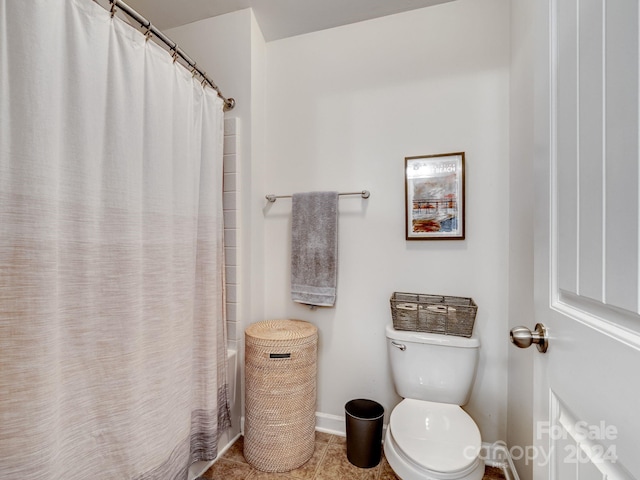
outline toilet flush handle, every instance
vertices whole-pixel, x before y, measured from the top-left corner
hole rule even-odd
[[[391,341],[391,345],[397,348],[402,351],[405,351],[406,349],[406,345],[398,343],[394,342],[396,341]]]

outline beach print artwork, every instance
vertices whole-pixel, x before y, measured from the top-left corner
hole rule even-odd
[[[464,239],[464,152],[456,153],[405,158],[405,172],[406,240],[447,239]]]

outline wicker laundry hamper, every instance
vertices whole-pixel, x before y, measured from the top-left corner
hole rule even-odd
[[[315,444],[315,421],[317,365],[317,328],[308,322],[297,320],[269,320],[252,324],[245,330],[245,424],[244,455],[247,462],[257,469],[266,472],[285,472],[299,467],[310,459],[314,452]]]

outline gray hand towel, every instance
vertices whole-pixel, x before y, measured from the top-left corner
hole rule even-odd
[[[333,306],[335,302],[337,278],[338,214],[338,192],[310,192],[292,194],[292,235],[291,280],[292,300],[299,303],[320,306]]]

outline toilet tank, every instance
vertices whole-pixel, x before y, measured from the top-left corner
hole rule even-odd
[[[390,325],[386,327],[387,346],[393,380],[396,391],[401,397],[422,400],[459,405],[465,405],[468,401],[475,378],[478,362],[480,342],[476,337],[469,338],[456,336],[397,330]]]

